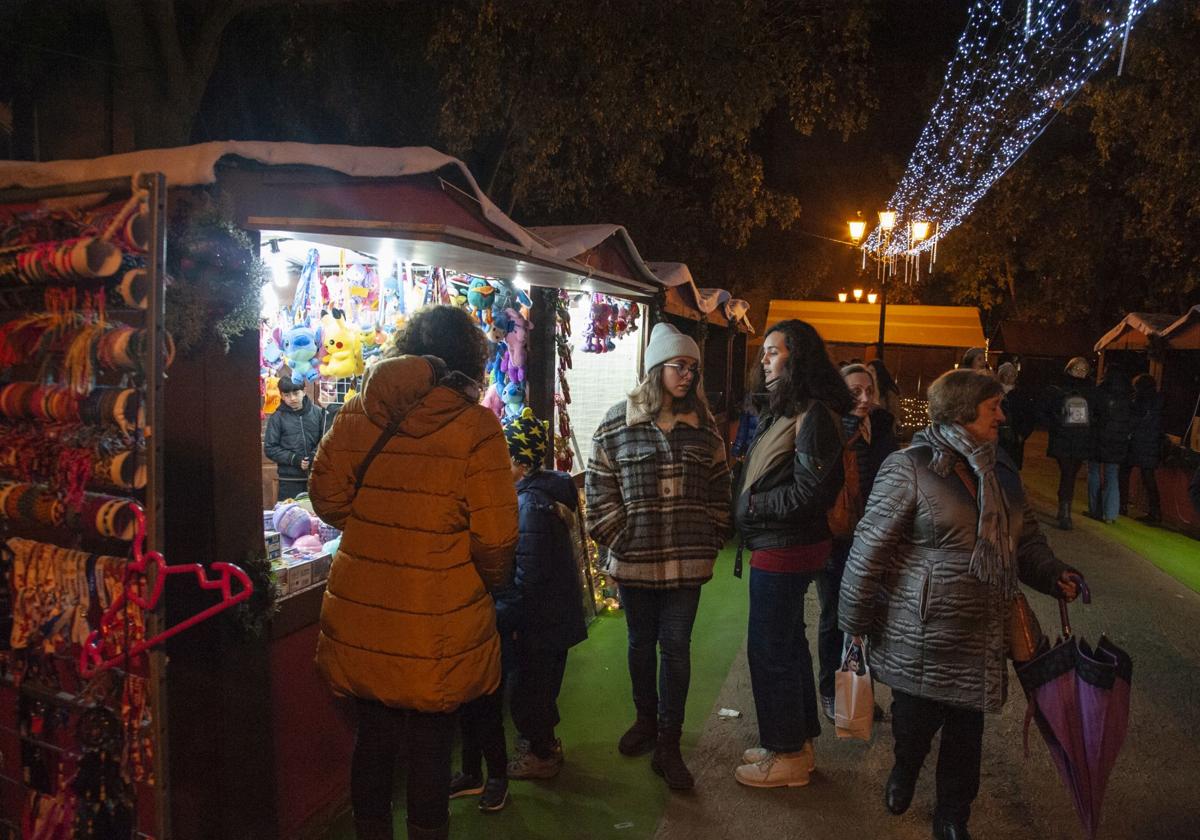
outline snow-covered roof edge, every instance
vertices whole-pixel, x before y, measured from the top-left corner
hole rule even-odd
[[[488,221],[510,236],[525,249],[540,256],[554,256],[520,225],[503,213],[485,194],[466,165],[461,161],[429,147],[407,147],[397,148],[310,144],[292,142],[215,141],[190,146],[142,151],[90,159],[44,162],[0,161],[0,188],[24,187],[35,188],[59,184],[121,177],[143,172],[162,172],[169,187],[205,185],[216,182],[216,166],[223,157],[236,156],[268,165],[306,165],[328,169],[355,177],[399,177],[426,174],[451,166],[459,169]]]
[[[1097,352],[1119,337],[1127,329],[1131,329],[1149,336],[1161,335],[1173,318],[1171,314],[1157,313],[1146,313],[1134,312],[1126,315],[1117,325],[1102,336],[1095,344],[1093,350]]]
[[[544,241],[557,258],[565,260],[573,259],[598,246],[614,235],[620,239],[629,252],[634,269],[642,275],[642,279],[652,284],[657,284],[661,281],[641,256],[627,229],[620,225],[605,223],[587,225],[534,226],[526,229],[534,236]]]
[[[1162,330],[1162,336],[1168,338],[1187,324],[1193,320],[1200,320],[1200,304],[1192,307],[1169,326]]]
[[[683,287],[687,289],[685,293],[693,299],[698,310],[707,315],[720,307],[728,321],[743,323],[749,331],[753,332],[754,328],[748,317],[749,303],[741,299],[733,299],[730,292],[723,289],[698,287],[686,264],[677,262],[654,262],[646,263],[663,284],[668,287]]]

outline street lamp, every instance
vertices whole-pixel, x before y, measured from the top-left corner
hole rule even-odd
[[[846,303],[848,298],[847,292],[843,291],[839,291],[837,295],[839,303]]]
[[[852,293],[856,303],[861,302],[864,292],[863,288],[853,288]]]
[[[877,295],[875,291],[871,291],[866,294],[868,304],[874,305],[877,299]]]

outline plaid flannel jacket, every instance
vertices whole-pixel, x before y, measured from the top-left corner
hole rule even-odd
[[[673,428],[664,432],[654,420],[623,401],[608,411],[594,437],[586,478],[587,520],[592,538],[609,549],[608,574],[626,586],[667,589],[697,586],[711,579],[716,555],[730,534],[730,479],[724,444],[710,415],[703,418],[675,416]]]

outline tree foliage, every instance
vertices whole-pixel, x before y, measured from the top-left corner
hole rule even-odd
[[[1111,69],[1092,83],[978,206],[964,227],[947,238],[939,265],[941,290],[958,303],[974,304],[1025,319],[1054,323],[1075,322],[1102,328],[1129,311],[1180,312],[1200,300],[1200,144],[1200,62],[1194,45],[1200,41],[1200,0],[1160,5],[1137,22],[1122,76]]]

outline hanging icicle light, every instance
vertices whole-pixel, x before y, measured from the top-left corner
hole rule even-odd
[[[878,227],[867,236],[863,246],[867,251],[900,255],[914,249],[935,251],[939,240],[959,225],[997,180],[1013,165],[1082,86],[1114,53],[1123,52],[1134,21],[1158,0],[1091,0],[1084,15],[1077,0],[1027,0],[1019,5],[999,0],[976,0],[970,6],[967,23],[946,72],[944,83],[903,175]],[[918,214],[933,222],[933,234],[916,241],[910,226]],[[893,229],[909,230],[909,236],[889,236]]]

